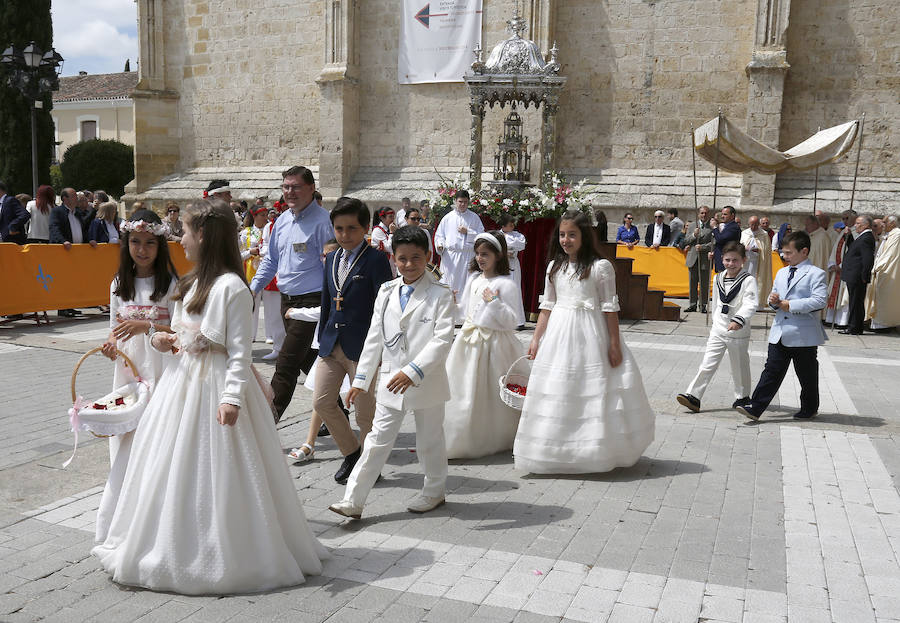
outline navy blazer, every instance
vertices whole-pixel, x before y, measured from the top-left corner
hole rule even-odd
[[[668,246],[671,239],[671,230],[669,225],[663,222],[662,226],[663,230],[660,246]],[[653,244],[653,237],[655,225],[655,222],[647,226],[644,242],[646,247],[651,247]]]
[[[387,255],[374,249],[366,243],[362,243],[361,255],[346,279],[342,293],[341,309],[337,311],[335,299],[337,293],[334,281],[335,261],[339,261],[340,254],[343,250],[339,249],[328,254],[325,261],[318,339],[319,343],[319,357],[329,356],[337,343],[347,358],[353,361],[359,360],[372,318],[376,296],[382,284],[394,278]]]
[[[104,220],[99,218],[94,218],[94,220],[90,223],[87,240],[92,240],[98,243],[109,243],[109,234]],[[116,219],[115,226],[118,231],[118,219]]]
[[[61,205],[52,207],[50,215],[50,243],[59,244],[66,242],[73,242],[72,233],[68,217],[68,208],[64,205]],[[88,228],[85,222],[85,215],[80,211],[76,209],[75,214],[76,218],[81,224],[83,242],[89,242]]]
[[[726,243],[733,241],[739,243],[742,231],[736,221],[732,221],[724,224],[724,227],[720,230],[716,228],[712,230],[716,243],[715,243],[713,260],[716,272],[720,272],[724,271],[724,265],[722,259],[722,249]]]
[[[25,230],[25,225],[31,217],[27,210],[22,205],[15,196],[5,194],[0,202],[0,241],[16,243],[22,245],[26,244],[27,238]]]

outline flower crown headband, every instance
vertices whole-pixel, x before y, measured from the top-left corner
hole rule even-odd
[[[168,230],[167,225],[160,223],[153,223],[142,220],[136,221],[126,221],[121,224],[121,229],[126,232],[148,232],[158,236],[162,236],[166,234]]]

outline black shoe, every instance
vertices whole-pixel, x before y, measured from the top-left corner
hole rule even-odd
[[[694,303],[683,310],[686,313],[695,312],[697,309],[697,307]]]
[[[816,416],[818,413],[809,413],[801,411],[796,413],[791,416],[795,419],[810,419]]]
[[[335,474],[335,481],[342,485],[346,484],[347,479],[361,456],[361,448],[360,448],[345,457],[340,468]]]
[[[751,405],[748,403],[742,405],[738,405],[735,409],[746,417],[750,419],[755,421],[759,421],[760,415],[751,410]]]
[[[739,406],[744,406],[748,405],[751,401],[750,397],[743,397],[735,400],[732,405],[732,408],[735,409]]]
[[[848,328],[838,331],[839,334],[846,335],[862,335],[863,331],[856,331]]]
[[[318,433],[317,432],[317,437],[326,437],[330,436],[330,432],[325,424],[323,423],[320,427]]]
[[[692,395],[688,394],[678,394],[676,398],[677,402],[683,406],[696,413],[700,411],[701,401]]]
[[[707,308],[708,307],[704,306],[701,308],[701,312],[702,314],[706,314],[707,312]]]

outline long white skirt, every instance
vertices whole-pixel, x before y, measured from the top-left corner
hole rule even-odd
[[[445,404],[444,432],[448,458],[478,458],[511,449],[519,422],[519,412],[503,403],[499,395],[498,379],[507,373],[509,366],[523,354],[523,347],[511,331],[492,331],[467,324],[454,341],[447,362],[447,370],[451,380],[451,400]]]
[[[557,304],[551,314],[546,332],[533,365],[513,451],[516,469],[534,473],[596,473],[633,465],[654,439],[655,416],[650,406],[636,362],[626,344],[622,341],[623,362],[613,369],[608,362],[608,334],[602,312],[579,308],[567,308]]]
[[[117,583],[187,594],[220,594],[256,592],[303,583],[305,574],[321,574],[321,560],[329,555],[310,530],[282,454],[270,407],[258,383],[251,378],[242,395],[243,404],[234,427],[221,426],[215,419],[225,378],[226,354],[210,350],[196,355],[183,354],[178,364],[167,367],[136,430],[121,494],[105,541],[92,550]]]

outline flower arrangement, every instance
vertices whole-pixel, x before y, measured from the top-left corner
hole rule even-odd
[[[430,205],[429,221],[429,225],[432,226],[436,223],[446,214],[455,208],[456,194],[461,190],[469,191],[472,201],[473,208],[476,197],[476,193],[471,188],[469,180],[460,172],[451,180],[446,179],[438,173],[441,181],[436,191],[427,193]]]
[[[123,221],[119,228],[124,232],[147,232],[152,233],[157,236],[161,236],[165,235],[170,231],[166,224],[162,223],[150,223],[143,220],[136,221]]]

